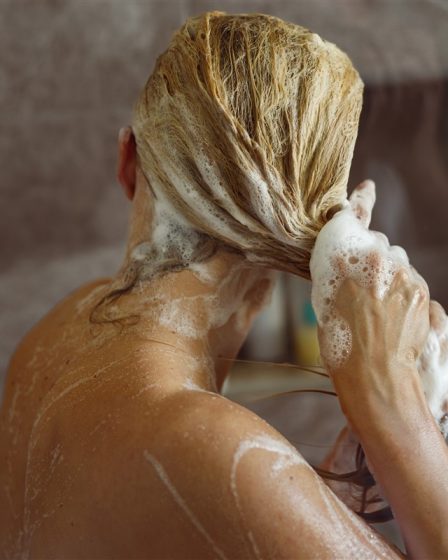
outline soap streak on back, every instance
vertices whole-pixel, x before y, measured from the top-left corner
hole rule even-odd
[[[223,560],[227,560],[227,558],[223,551],[219,548],[199,520],[188,506],[188,505],[173,485],[161,463],[147,450],[144,450],[144,458],[154,467],[160,479],[172,496],[175,501],[198,531],[206,540],[211,546],[219,558]]]

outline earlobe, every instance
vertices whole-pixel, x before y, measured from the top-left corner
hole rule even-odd
[[[131,126],[120,128],[118,142],[118,162],[117,177],[127,197],[131,200],[134,199],[136,183],[136,169],[137,165],[136,144],[134,135]]]

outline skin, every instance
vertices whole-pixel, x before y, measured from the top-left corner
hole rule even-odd
[[[448,556],[448,544],[444,521],[448,513],[448,481],[446,475],[448,464],[447,446],[427,406],[415,364],[415,356],[423,346],[425,333],[422,310],[425,305],[425,291],[411,282],[405,271],[397,276],[385,302],[378,306],[374,297],[348,281],[339,294],[339,309],[349,314],[350,324],[355,327],[356,345],[360,345],[361,336],[367,343],[363,351],[368,358],[353,355],[346,365],[338,371],[333,372],[333,380],[343,409],[366,454],[369,467],[392,509],[401,529],[410,556],[414,558],[443,558]],[[348,300],[374,303],[371,307],[364,307],[360,317],[355,318],[347,308]],[[386,358],[381,354],[393,342],[398,350],[394,357]],[[392,317],[398,318],[398,322],[380,320],[379,311],[383,314],[384,305]],[[352,382],[354,373],[359,372],[356,385],[352,385],[350,396],[348,385]]]
[[[448,541],[445,524],[448,514],[448,448],[427,405],[416,365],[416,359],[421,353],[426,342],[429,326],[441,337],[447,316],[439,303],[430,300],[426,282],[409,270],[400,269],[395,276],[390,289],[381,301],[375,294],[375,285],[369,288],[360,286],[350,278],[346,279],[337,295],[335,310],[349,323],[352,334],[353,351],[343,365],[336,369],[328,368],[349,426],[343,432],[337,445],[327,460],[327,468],[347,462],[342,447],[347,444],[353,449],[359,440],[363,447],[370,470],[374,475],[381,493],[388,501],[399,524],[408,554],[413,558],[446,558],[448,554]],[[362,190],[356,196],[361,209],[358,216],[368,227],[372,205],[368,200],[362,201]],[[381,255],[372,253],[372,261],[380,265]],[[448,347],[442,346],[442,360],[446,359]]]
[[[205,282],[188,269],[147,282],[117,301],[117,311],[127,315],[138,313],[140,321],[123,329],[89,323],[91,303],[99,299],[115,279],[105,279],[83,287],[64,300],[36,325],[20,344],[10,363],[1,415],[0,504],[0,554],[2,558],[100,558],[109,559],[152,558],[395,558],[401,555],[346,507],[277,431],[253,413],[219,395],[220,388],[257,312],[262,308],[273,280],[270,272],[255,268],[237,254],[221,250],[205,265],[212,280]],[[376,306],[372,325],[365,313],[346,317],[368,340],[368,348],[377,368],[369,367],[355,343],[352,360],[346,370],[332,373],[343,408],[398,516],[412,553],[421,550],[411,537],[412,530],[422,536],[424,551],[431,549],[432,519],[424,505],[436,501],[439,513],[446,513],[441,502],[432,495],[434,488],[421,481],[422,468],[433,468],[439,475],[435,452],[446,455],[427,413],[410,360],[392,360],[397,347],[404,350],[421,339],[419,332],[400,339],[400,328],[412,328],[426,313],[404,277],[394,287],[401,296],[379,304],[367,293],[349,284],[343,286],[338,304],[343,309],[347,299],[356,295],[358,304]],[[129,127],[120,131],[118,177],[133,207],[128,249],[149,238],[152,210],[146,182],[138,166],[133,135]],[[202,331],[200,338],[191,338],[160,322],[155,296],[177,304],[184,317],[191,318]],[[399,415],[424,427],[423,432],[430,435],[433,458],[413,469],[404,458],[423,431],[409,433]],[[226,322],[211,328],[210,294],[229,312]],[[375,337],[393,310],[398,323],[376,348]],[[363,376],[355,399],[350,396],[355,374]],[[380,450],[388,444],[388,455],[400,458],[393,466]],[[406,406],[398,398],[406,384]],[[378,411],[390,422],[376,422]],[[386,471],[398,489],[388,482]]]

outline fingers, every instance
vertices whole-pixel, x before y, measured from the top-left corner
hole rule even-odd
[[[336,255],[333,260],[333,264],[339,276],[343,278],[347,276],[348,274],[348,268],[346,260],[342,256],[338,255]]]
[[[442,335],[445,331],[446,325],[448,319],[443,307],[436,301],[432,300],[429,305],[429,309],[430,325],[438,335]]]
[[[389,241],[386,235],[381,232],[376,231],[372,231],[373,234],[376,238],[378,242],[381,246],[385,248],[389,248],[390,246]]]
[[[409,265],[412,274],[415,281],[423,287],[429,299],[429,287],[426,281],[425,280],[412,265]]]
[[[381,278],[385,264],[384,259],[379,251],[372,251],[363,257],[359,258],[355,256],[342,257],[341,255],[336,255],[333,259],[332,263],[336,273],[335,279],[341,284],[346,284],[345,289],[339,292],[343,293],[357,285],[369,286],[373,288],[378,285],[379,279]]]
[[[349,199],[352,209],[356,216],[367,229],[370,224],[372,211],[376,200],[375,187],[375,183],[371,180],[367,179],[357,186],[352,193]]]
[[[120,128],[118,138],[120,142],[127,141],[131,135],[132,134],[132,130],[131,126],[128,125]]]
[[[412,271],[407,267],[401,267],[395,274],[387,294],[394,298],[398,297],[404,302],[412,302],[420,307],[421,306],[428,308],[429,302],[429,292],[426,283],[417,281],[414,276]]]
[[[408,288],[409,288],[410,284],[410,270],[404,267],[400,267],[394,275],[389,290],[390,293],[393,293],[403,291]]]
[[[366,266],[367,270],[365,272],[370,274],[374,278],[378,278],[381,273],[383,265],[383,258],[381,254],[377,251],[373,251],[366,256]]]
[[[402,300],[406,297],[409,297],[410,293],[411,284],[410,279],[410,270],[404,267],[400,267],[394,275],[391,284],[387,293],[390,297],[395,298],[397,297]]]
[[[361,292],[362,288],[354,279],[349,277],[345,277],[342,282],[336,294],[334,303],[334,307],[343,317],[349,309],[358,305]]]

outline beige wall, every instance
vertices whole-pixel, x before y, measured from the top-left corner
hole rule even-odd
[[[377,223],[393,236],[393,242],[408,244],[412,256],[431,280],[434,293],[448,305],[446,286],[448,275],[448,230],[445,226],[448,205],[446,84],[448,15],[441,2],[391,2],[319,0],[232,1],[130,0],[0,0],[0,209],[1,258],[0,263],[0,366],[2,371],[11,352],[20,337],[52,304],[73,288],[94,277],[112,273],[121,260],[128,208],[114,177],[117,128],[129,122],[131,105],[172,32],[189,16],[215,7],[234,12],[260,11],[273,14],[308,26],[348,51],[368,83],[368,109],[365,114],[351,184],[368,174],[381,183]]]

